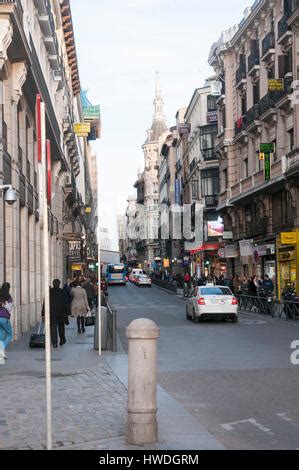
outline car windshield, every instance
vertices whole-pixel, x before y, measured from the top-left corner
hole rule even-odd
[[[232,295],[232,293],[229,288],[223,287],[207,287],[200,289],[200,291],[201,295],[206,296],[214,295],[218,296],[223,295]]]

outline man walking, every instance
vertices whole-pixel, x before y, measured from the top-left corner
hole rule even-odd
[[[53,287],[50,291],[50,315],[51,337],[52,344],[55,349],[58,345],[58,333],[60,340],[60,346],[62,346],[66,343],[65,332],[65,324],[68,324],[68,317],[71,313],[70,311],[70,307],[66,292],[60,289],[60,280],[56,279],[53,282]],[[43,307],[42,315],[44,319],[44,305]]]

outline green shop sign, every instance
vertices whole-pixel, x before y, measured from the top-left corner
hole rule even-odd
[[[273,143],[264,143],[260,144],[260,153],[267,154],[271,154],[275,152],[275,144]]]
[[[270,153],[265,153],[264,160],[264,171],[265,181],[270,181],[271,179],[271,157]]]

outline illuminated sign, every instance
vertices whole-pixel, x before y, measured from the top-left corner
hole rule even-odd
[[[297,236],[296,232],[283,232],[285,233],[281,233],[281,244],[292,245],[292,244],[296,244],[297,240]]]
[[[91,127],[90,123],[77,123],[75,124],[74,125],[74,131],[77,135],[81,137],[82,136],[87,137],[90,132],[91,128]]]
[[[268,79],[268,91],[271,92],[284,91],[284,79]]]

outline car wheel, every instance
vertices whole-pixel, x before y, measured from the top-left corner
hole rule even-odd
[[[234,323],[238,323],[239,319],[238,320],[238,316],[237,316],[233,318],[232,321]]]

